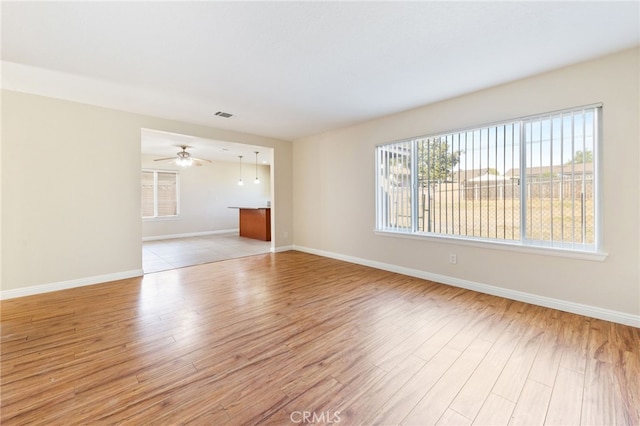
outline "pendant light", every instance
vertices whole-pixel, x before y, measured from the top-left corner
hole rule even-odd
[[[256,158],[255,161],[255,172],[256,178],[255,176],[254,184],[259,184],[260,182],[259,178],[258,177],[258,156],[259,152],[257,151],[255,151]]]
[[[242,160],[243,156],[241,155],[239,156],[240,162],[240,176],[238,181],[238,185],[240,186],[244,185],[242,178]]]

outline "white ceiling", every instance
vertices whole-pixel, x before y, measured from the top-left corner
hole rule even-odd
[[[2,2],[2,83],[5,88],[42,94],[152,115],[288,140],[315,134],[510,81],[640,44],[640,2],[623,2],[211,2]],[[212,116],[217,110],[233,113],[229,119]]]
[[[239,155],[243,156],[242,160],[243,164],[254,165],[256,161],[262,165],[270,165],[272,161],[272,149],[258,146],[221,141],[215,141],[187,135],[183,135],[150,129],[141,129],[141,148],[143,154],[148,154],[156,158],[162,158],[177,157],[177,153],[182,150],[180,146],[188,146],[187,151],[195,158],[205,159],[214,161],[239,162]]]

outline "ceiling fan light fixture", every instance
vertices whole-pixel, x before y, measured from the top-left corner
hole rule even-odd
[[[154,159],[154,161],[170,162],[184,168],[189,167],[193,165],[200,166],[204,163],[212,163],[212,161],[207,159],[196,158],[192,157],[190,153],[185,150],[190,147],[184,145],[178,146],[183,150],[176,154],[176,157]]]
[[[190,158],[178,158],[176,161],[177,165],[181,167],[189,167],[193,164],[193,160]]]
[[[186,151],[186,146],[182,147],[183,151],[177,153],[177,157],[176,162],[177,165],[183,167],[188,167],[192,165],[193,161],[190,154]]]

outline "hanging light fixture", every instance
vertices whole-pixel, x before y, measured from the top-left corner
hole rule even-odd
[[[178,158],[176,160],[176,164],[181,167],[189,167],[193,164],[193,160],[188,152],[183,147],[183,151],[177,153]]]
[[[256,178],[255,176],[254,184],[259,184],[260,182],[259,178],[258,177],[258,156],[259,152],[257,151],[255,151],[256,156],[255,165],[255,172]]]
[[[240,186],[244,185],[242,178],[242,160],[243,156],[241,155],[239,156],[240,162],[240,176],[238,181],[238,185]]]

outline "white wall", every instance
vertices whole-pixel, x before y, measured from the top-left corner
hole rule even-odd
[[[243,168],[243,186],[238,186],[239,164],[235,163],[218,161],[198,167],[183,168],[169,164],[160,164],[152,160],[158,157],[142,154],[142,168],[160,170],[177,170],[180,174],[180,216],[174,219],[142,220],[142,238],[220,231],[238,230],[238,210],[228,208],[232,206],[266,206],[270,198],[270,166],[258,165],[258,176],[261,184],[254,184],[255,172],[255,165],[251,164]]]
[[[141,159],[140,146],[141,128],[147,128],[199,137],[273,148],[274,179],[271,183],[273,228],[272,233],[276,249],[292,245],[292,151],[290,142],[140,115],[45,97],[2,90],[1,190],[2,194],[2,270],[1,281],[2,297],[13,297],[25,294],[37,287],[42,290],[98,282],[125,276],[133,276],[142,273],[142,227],[140,215],[140,175]]]
[[[492,286],[515,294],[519,292],[560,301],[619,313],[624,317],[640,320],[639,227],[639,193],[638,189],[640,141],[639,50],[633,49],[595,60],[339,130],[294,141],[294,216],[295,245],[302,249],[368,263],[378,263],[448,278],[452,282],[464,282]],[[474,126],[538,113],[603,102],[603,144],[602,215],[603,249],[610,254],[604,261],[585,260],[486,248],[426,239],[407,239],[375,235],[374,146],[380,143]],[[454,265],[448,263],[448,253],[457,253],[458,264]]]

